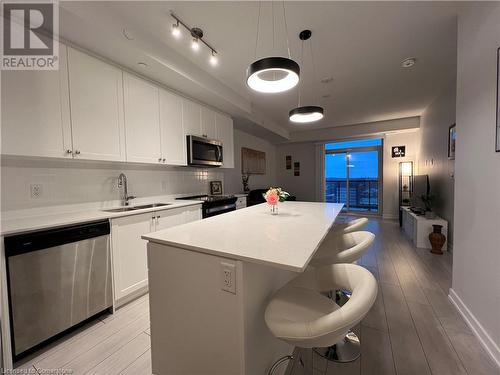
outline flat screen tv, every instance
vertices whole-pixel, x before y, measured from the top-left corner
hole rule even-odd
[[[413,191],[411,203],[412,208],[425,211],[425,207],[424,203],[421,198],[422,195],[430,195],[430,186],[429,179],[428,175],[415,175],[413,183]]]

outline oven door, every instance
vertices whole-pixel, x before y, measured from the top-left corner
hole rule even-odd
[[[236,210],[236,204],[234,203],[229,203],[227,204],[209,207],[203,209],[202,214],[202,218],[206,218],[222,214]]]
[[[188,165],[197,166],[206,166],[217,167],[222,165],[223,159],[222,143],[220,141],[208,139],[191,135],[187,136]]]

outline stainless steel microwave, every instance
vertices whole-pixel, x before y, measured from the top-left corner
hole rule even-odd
[[[222,166],[223,162],[223,150],[221,141],[209,139],[192,135],[188,135],[187,138],[188,165],[193,166],[216,167]]]

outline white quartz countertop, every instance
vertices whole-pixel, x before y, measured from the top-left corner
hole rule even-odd
[[[209,218],[145,235],[141,238],[157,243],[169,245],[193,251],[207,253],[232,259],[254,262],[301,273],[307,266],[310,260],[333,224],[343,205],[331,203],[290,202],[279,203],[279,215],[271,215],[269,206],[265,204],[258,205]]]
[[[75,207],[69,208],[53,207],[49,207],[44,210],[38,209],[34,212],[30,213],[18,213],[6,215],[2,215],[0,231],[2,236],[69,225],[100,220],[111,219],[126,216],[141,214],[149,212],[160,211],[201,204],[200,201],[157,199],[151,202],[146,200],[130,206],[154,203],[168,203],[168,205],[159,207],[141,209],[123,212],[107,212],[102,209],[116,208],[114,207],[106,207],[101,209],[93,207],[75,209]]]

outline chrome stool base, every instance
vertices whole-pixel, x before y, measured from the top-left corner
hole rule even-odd
[[[319,355],[329,361],[344,363],[350,362],[354,361],[360,357],[360,340],[354,332],[350,331],[348,333],[341,342],[329,347],[323,348],[314,348],[313,350]]]
[[[295,358],[291,355],[287,355],[280,358],[276,361],[275,361],[271,367],[268,372],[268,375],[273,375],[277,368],[282,364],[289,361],[293,360]]]

